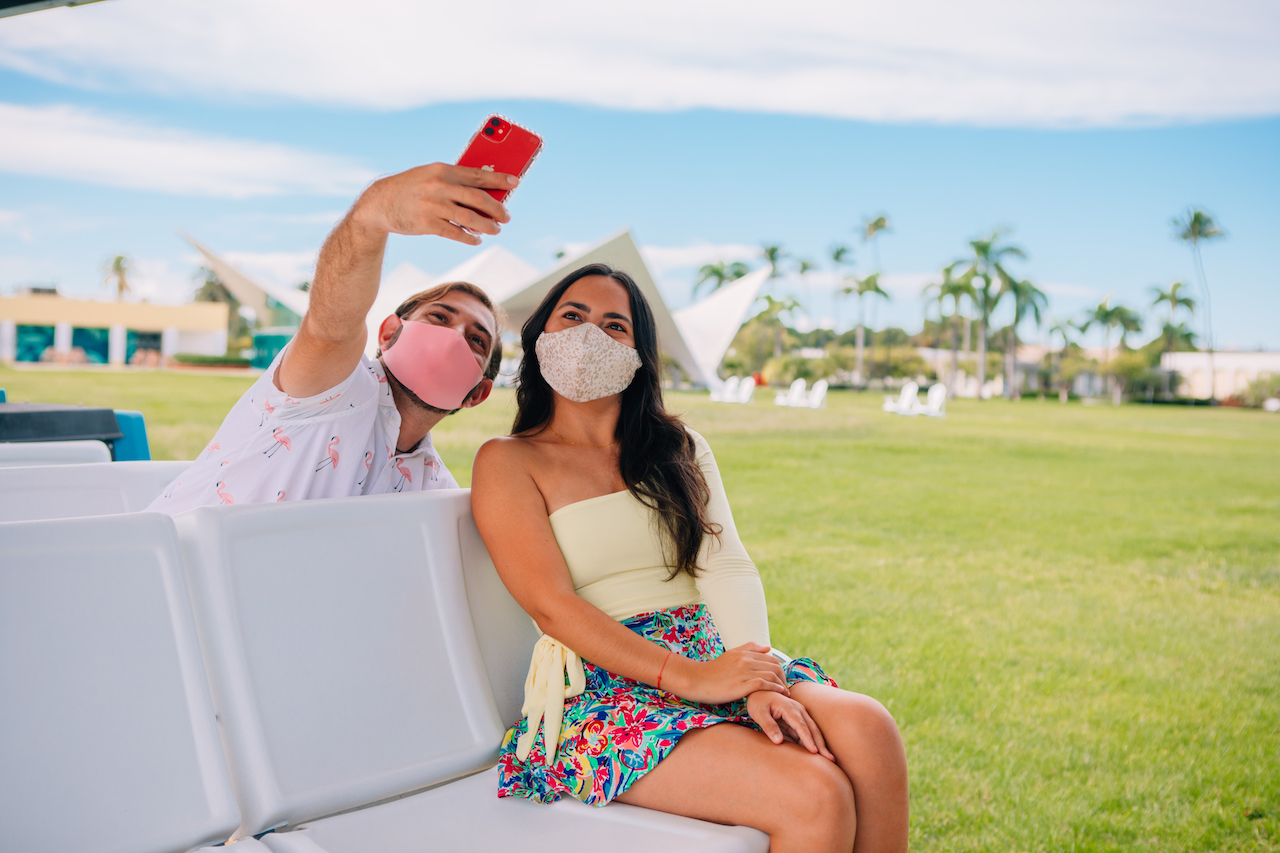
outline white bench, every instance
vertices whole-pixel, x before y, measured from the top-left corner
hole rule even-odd
[[[44,465],[32,467],[0,467],[0,521],[24,521],[114,514],[144,510],[170,482],[189,466],[190,462],[143,461],[107,462],[85,464]],[[102,442],[90,442],[105,447]]]
[[[504,728],[518,717],[524,676],[537,632],[499,581],[471,519],[468,491],[451,491],[278,504],[198,508],[171,519],[159,513],[0,523],[0,730],[0,816],[5,848],[40,853],[177,853],[235,838],[238,853],[395,853],[428,849],[562,851],[566,843],[598,845],[612,851],[767,851],[766,835],[617,804],[595,809],[569,799],[550,806],[496,797],[494,762]]]
[[[0,848],[29,853],[173,853],[226,839],[241,821],[225,764],[195,630],[174,527],[167,515],[144,513],[129,516],[0,524],[0,794]]]
[[[110,448],[101,440],[73,440],[68,441],[0,442],[0,468],[18,466],[39,466],[107,462],[112,460]]]
[[[494,764],[503,732],[519,715],[523,682],[537,632],[499,581],[471,519],[468,491],[449,491],[278,504],[198,508],[175,517],[189,576],[199,629],[242,817],[236,839],[258,834],[273,853],[417,852],[424,849],[562,851],[566,845],[597,844],[612,851],[643,850],[766,851],[768,837],[754,829],[726,827],[617,804],[601,809],[566,800],[551,806],[497,797]]]

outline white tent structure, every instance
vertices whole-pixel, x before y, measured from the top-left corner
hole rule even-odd
[[[669,310],[629,230],[624,229],[577,254],[563,258],[554,268],[507,292],[497,289],[489,290],[500,301],[508,316],[508,328],[517,328],[525,322],[551,287],[571,271],[591,263],[604,263],[629,273],[649,301],[655,315],[660,349],[678,363],[694,384],[706,387],[720,387],[716,369],[745,318],[767,276],[767,271],[758,271],[742,278],[697,304],[673,313]]]
[[[722,383],[717,374],[717,369],[738,331],[746,320],[763,284],[769,279],[770,268],[764,267],[726,285],[699,302],[674,312],[673,316],[677,326],[693,355],[707,387],[717,390]]]
[[[378,295],[367,317],[368,339],[365,352],[371,356],[377,348],[377,327],[407,298],[435,284],[452,281],[467,281],[483,288],[505,310],[504,330],[517,333],[550,289],[568,273],[586,264],[602,262],[629,273],[648,299],[655,315],[660,349],[683,369],[694,385],[718,389],[722,383],[715,372],[768,278],[768,268],[758,270],[730,283],[699,302],[674,312],[669,310],[629,229],[624,229],[541,272],[501,246],[489,247],[439,276],[431,276],[407,261],[383,277]],[[256,282],[193,238],[184,234],[238,301],[267,317],[267,296],[301,316],[309,303],[306,292]]]
[[[271,311],[267,303],[268,296],[300,317],[306,312],[309,301],[308,294],[300,290],[254,281],[190,235],[179,232],[203,257],[205,261],[232,295],[244,306],[252,308],[258,318],[271,317]]]

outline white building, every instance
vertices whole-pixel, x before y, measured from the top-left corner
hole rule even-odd
[[[1280,352],[1250,352],[1224,351],[1214,353],[1212,357],[1214,377],[1212,395],[1218,399],[1224,399],[1245,390],[1256,379],[1280,375]],[[1205,352],[1178,352],[1163,354],[1161,361],[1162,368],[1176,372],[1180,380],[1179,394],[1193,398],[1206,398],[1210,396],[1210,355]]]

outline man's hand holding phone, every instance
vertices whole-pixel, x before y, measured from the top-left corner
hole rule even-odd
[[[510,174],[469,167],[435,163],[383,178],[369,187],[351,212],[353,224],[373,232],[413,235],[437,235],[469,245],[479,245],[482,234],[494,235],[500,232],[502,223],[511,221],[505,206],[491,195],[490,191],[505,193],[515,188],[520,179]]]

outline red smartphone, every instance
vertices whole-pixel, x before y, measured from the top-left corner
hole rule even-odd
[[[457,165],[510,174],[522,178],[542,149],[543,141],[539,136],[497,114],[488,117],[469,143],[459,159]],[[501,202],[505,201],[512,190],[486,190],[492,197]]]

